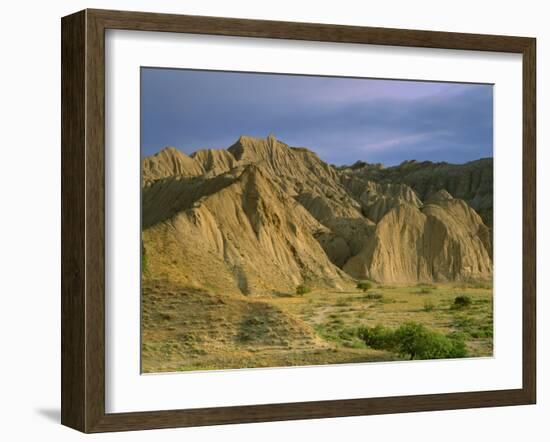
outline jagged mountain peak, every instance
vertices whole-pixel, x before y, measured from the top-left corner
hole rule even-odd
[[[241,135],[235,143],[227,149],[238,161],[259,161],[273,155],[277,150],[283,151],[288,149],[288,145],[276,139],[276,138],[273,134],[269,134],[267,138],[262,138],[245,135]]]
[[[168,155],[172,155],[185,154],[175,147],[173,146],[165,146],[165,147],[155,154],[155,156]]]
[[[172,176],[198,176],[203,174],[205,170],[201,165],[192,158],[183,152],[172,146],[168,146],[155,154],[142,160],[142,179],[145,185],[156,180]]]

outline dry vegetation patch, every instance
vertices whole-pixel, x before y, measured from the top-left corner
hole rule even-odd
[[[380,325],[394,330],[411,321],[429,330],[447,337],[457,333],[464,337],[467,356],[492,356],[492,290],[484,287],[466,288],[462,285],[434,285],[429,288],[429,294],[420,293],[417,286],[390,286],[376,285],[367,292],[357,288],[344,291],[313,290],[300,295],[251,296],[216,294],[203,290],[181,287],[165,281],[144,281],[142,303],[142,367],[145,372],[310,365],[407,359],[405,355],[386,349],[376,349],[368,346],[358,333],[362,328]],[[469,304],[456,309],[455,298],[466,296],[471,300]]]

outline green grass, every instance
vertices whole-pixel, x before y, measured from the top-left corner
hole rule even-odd
[[[432,300],[431,299],[427,299],[424,301],[423,310],[426,312],[432,312],[435,308],[435,306]]]
[[[454,327],[474,339],[485,338],[493,338],[493,322],[491,317],[483,317],[479,318],[474,316],[464,316],[455,317],[453,324]]]
[[[396,330],[404,324],[413,322],[447,338],[459,336],[463,338],[468,356],[492,356],[493,318],[492,290],[481,286],[464,288],[455,284],[421,285],[377,285],[375,290],[366,292],[353,286],[344,291],[314,289],[301,295],[243,296],[221,294],[175,286],[165,281],[145,282],[142,300],[142,347],[143,367],[145,372],[301,365],[309,365],[405,359],[411,357],[385,348],[377,349],[368,346],[358,335],[358,329],[366,327],[372,328],[379,324],[388,329]],[[455,298],[466,295],[471,301],[467,307],[454,308]],[[419,293],[426,288],[430,294]],[[440,348],[446,347],[441,339]]]

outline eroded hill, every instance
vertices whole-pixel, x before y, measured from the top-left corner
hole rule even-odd
[[[143,249],[146,257],[148,278],[168,278],[184,286],[234,294],[261,295],[269,293],[292,293],[300,283],[315,288],[341,289],[354,283],[354,279],[368,279],[389,283],[440,282],[491,278],[492,160],[486,159],[462,165],[408,162],[394,168],[358,163],[349,167],[336,168],[325,163],[312,150],[291,147],[271,136],[261,139],[243,136],[229,148],[200,150],[189,156],[171,147],[143,160]]]

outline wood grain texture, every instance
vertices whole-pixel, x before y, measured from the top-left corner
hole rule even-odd
[[[535,136],[536,128],[535,71],[535,40],[531,38],[314,24],[97,10],[86,10],[64,18],[62,22],[62,368],[62,423],[84,432],[96,432],[316,418],[527,404],[535,403],[536,395],[535,307],[536,259],[536,219]],[[119,29],[335,42],[521,53],[523,57],[523,378],[522,389],[345,400],[109,414],[105,413],[105,106],[105,61],[104,34],[106,29]]]
[[[63,19],[62,34],[62,80],[62,111],[61,204],[62,257],[61,274],[62,278],[61,315],[62,324],[61,343],[61,360],[62,391],[61,422],[66,425],[79,429],[85,428],[85,360],[86,356],[85,337],[85,243],[85,205],[84,192],[85,162],[84,156],[85,146],[85,58],[82,50],[85,40],[85,12],[79,12]]]
[[[536,39],[531,39],[524,49],[523,54],[523,388],[530,399],[531,404],[536,402]]]
[[[87,10],[86,27],[86,102],[87,106],[86,121],[86,186],[85,193],[87,209],[86,214],[86,344],[86,369],[87,404],[86,409],[86,431],[90,431],[98,425],[105,413],[105,244],[105,83],[105,70],[104,29],[100,21],[95,20]]]
[[[522,37],[459,33],[368,27],[276,21],[197,16],[104,10],[88,10],[96,19],[101,21],[106,29],[116,29],[220,35],[298,40],[385,45],[487,51],[512,52],[522,52],[530,39]]]

